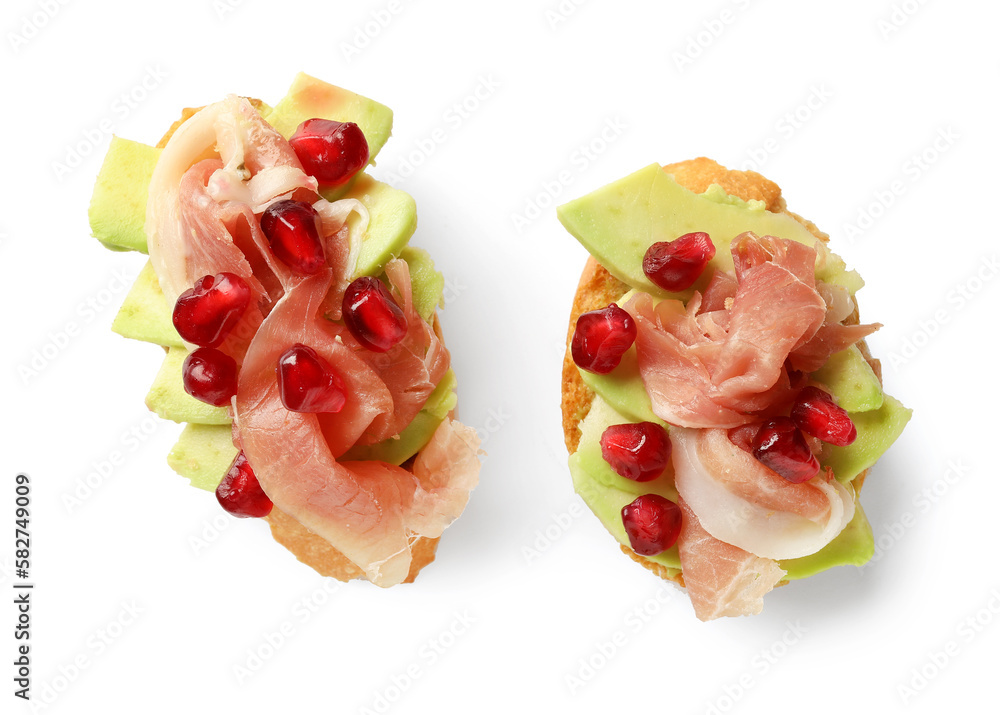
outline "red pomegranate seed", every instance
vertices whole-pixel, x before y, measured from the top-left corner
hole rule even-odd
[[[794,483],[806,482],[819,472],[819,464],[809,447],[803,435],[791,418],[782,416],[768,420],[759,429],[752,443],[753,455],[764,465],[788,481]]]
[[[306,173],[315,177],[322,188],[329,188],[343,184],[367,164],[369,157],[369,147],[363,132],[357,124],[352,122],[345,123],[317,118],[304,121],[288,141],[301,162]]]
[[[651,422],[643,422],[635,424],[610,425],[603,433],[600,442],[602,455],[615,472],[625,478],[639,482],[649,481],[659,476],[669,463],[672,447],[668,434],[661,425]]]
[[[657,494],[647,494],[639,497],[621,509],[622,520],[632,548],[638,555],[653,556],[670,548],[677,540],[682,525],[682,512],[677,504]]]
[[[394,299],[386,286],[375,277],[363,276],[352,282],[345,291],[342,307],[344,321],[354,338],[365,347],[375,352],[385,352],[402,340],[407,331],[407,321],[402,309]]]
[[[216,347],[221,344],[249,306],[251,295],[250,287],[240,276],[226,272],[214,275],[207,275],[198,280],[193,287],[181,294],[175,305],[172,316],[173,324],[181,338],[188,342],[204,347]]]
[[[198,348],[188,355],[182,366],[182,373],[184,388],[187,393],[199,400],[215,406],[223,406],[228,404],[237,391],[238,367],[233,358],[214,348]]]
[[[271,512],[273,505],[272,501],[263,491],[252,469],[247,461],[244,453],[240,450],[228,471],[216,489],[216,496],[221,506],[229,513],[239,518],[254,517],[265,517]]]
[[[263,213],[260,220],[261,228],[269,243],[274,254],[295,272],[301,275],[311,275],[317,273],[326,265],[324,249],[317,227],[318,213],[309,203],[285,199],[270,205]]]
[[[607,374],[619,365],[623,354],[629,349],[636,339],[637,328],[630,314],[613,303],[605,308],[580,314],[571,343],[571,354],[576,365],[581,368],[599,374]]]
[[[330,365],[327,361],[312,348],[301,344],[296,344],[281,355],[277,368],[279,393],[283,404],[289,411],[309,413],[336,413],[342,409],[346,401],[346,387],[341,377]]]
[[[650,281],[667,291],[682,291],[692,286],[704,270],[707,264],[715,255],[716,249],[708,234],[703,232],[696,232],[683,235],[673,241],[655,243],[648,248],[643,259],[643,271]]]
[[[799,393],[791,410],[791,418],[802,431],[825,442],[838,446],[846,446],[852,444],[857,436],[857,430],[848,413],[837,405],[830,394],[814,386],[807,386]]]

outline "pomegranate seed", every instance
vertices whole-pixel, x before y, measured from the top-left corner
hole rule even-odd
[[[650,281],[667,291],[682,291],[692,286],[704,270],[707,264],[715,255],[716,249],[708,234],[703,232],[696,232],[683,235],[673,241],[655,243],[648,248],[643,259],[643,271]]]
[[[315,177],[323,189],[343,184],[367,164],[369,157],[369,147],[363,132],[357,124],[352,122],[345,123],[317,118],[304,121],[288,141],[301,162],[306,173]]]
[[[222,406],[228,404],[237,391],[237,364],[233,358],[214,348],[198,348],[188,355],[182,366],[182,372],[184,388],[187,393],[199,400],[215,406]]]
[[[838,446],[846,446],[852,444],[857,436],[857,430],[848,413],[837,405],[830,394],[814,386],[807,386],[799,393],[791,410],[791,418],[802,431],[825,442]]]
[[[672,447],[668,434],[662,426],[652,422],[643,422],[635,424],[622,424],[609,426],[603,433],[600,441],[602,456],[615,472],[625,478],[639,482],[649,481],[659,476],[669,463]]]
[[[670,548],[677,540],[682,525],[682,512],[677,504],[657,494],[647,494],[639,497],[621,509],[622,520],[632,548],[638,555],[653,556]]]
[[[571,354],[576,365],[581,368],[599,374],[607,374],[619,365],[623,354],[631,347],[637,337],[637,328],[630,314],[613,303],[605,308],[580,314],[571,343]]]
[[[221,506],[229,513],[239,518],[254,517],[265,517],[272,511],[273,504],[270,498],[263,492],[253,471],[246,459],[244,452],[240,451],[215,491]]]
[[[301,344],[296,344],[281,355],[277,368],[278,384],[281,401],[288,410],[307,413],[336,413],[342,409],[346,401],[346,389],[343,380],[327,361],[312,348]]]
[[[385,352],[403,339],[407,331],[406,317],[386,286],[375,277],[363,276],[353,281],[347,288],[344,295],[342,307],[344,321],[354,338],[365,347],[375,352]]]
[[[765,422],[758,431],[752,443],[753,454],[761,463],[788,481],[794,483],[806,482],[819,472],[819,464],[809,447],[803,434],[789,417],[776,417]]]
[[[311,275],[320,271],[326,264],[324,250],[317,227],[318,213],[309,203],[287,199],[273,203],[265,210],[260,219],[261,228],[268,240],[274,254],[295,272],[301,275]]]
[[[251,295],[250,287],[240,276],[226,272],[214,276],[207,275],[198,280],[193,287],[181,294],[175,305],[172,316],[173,324],[181,338],[188,342],[204,347],[216,347],[221,344],[249,306]]]

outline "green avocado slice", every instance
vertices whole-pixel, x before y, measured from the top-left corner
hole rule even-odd
[[[884,400],[883,390],[880,381],[856,345],[852,345],[847,349],[831,356],[823,367],[812,374],[812,378],[828,387],[832,395],[836,397],[839,406],[850,413],[865,412],[880,409]]]
[[[733,238],[746,231],[794,240],[812,246],[819,241],[804,226],[787,214],[768,212],[762,202],[745,202],[727,195],[717,185],[702,194],[696,194],[681,186],[656,163],[559,207],[556,214],[564,227],[613,275],[632,287],[659,297],[688,298],[694,290],[704,290],[713,272],[707,269],[691,289],[677,293],[666,292],[651,282],[642,271],[642,257],[653,242],[673,240],[686,233],[698,231],[708,232],[718,250],[709,265],[721,270],[731,271],[733,267],[730,245]],[[842,262],[829,258],[824,265],[831,281],[857,286],[856,273],[846,271]]]
[[[651,421],[666,427],[666,423],[653,413],[650,398],[641,379],[637,363],[637,351],[633,345],[623,356],[619,365],[608,374],[598,374],[580,369],[579,373],[584,383],[614,409],[634,422]]]
[[[417,223],[416,206],[414,199],[408,193],[376,180],[365,174],[360,174],[342,198],[355,198],[365,205],[369,213],[369,222],[364,234],[356,268],[353,277],[377,275],[388,261],[401,253],[415,231]],[[361,218],[353,212],[346,222],[353,232]]]
[[[183,348],[169,348],[158,373],[146,397],[146,406],[162,418],[178,422],[186,422],[207,425],[228,425],[230,421],[227,409],[223,407],[216,407],[200,401],[188,394],[183,388],[182,365],[189,352]]]
[[[365,135],[369,149],[369,163],[373,164],[376,156],[391,135],[393,116],[392,110],[384,105],[349,91],[321,81],[304,73],[299,73],[285,96],[273,109],[266,120],[286,138],[290,137],[302,122],[311,118],[324,118],[344,122],[355,122]],[[329,201],[344,196],[345,186],[322,192]]]
[[[147,240],[144,228],[149,185],[154,168],[162,150],[115,136],[112,141],[97,178],[89,209],[89,221],[93,235],[107,247],[116,250],[130,250],[148,253]]]
[[[183,348],[185,344],[172,324],[172,310],[161,290],[152,264],[148,260],[127,295],[112,325],[113,331],[127,338],[154,343],[164,346]]]
[[[423,249],[406,245],[400,253],[400,257],[408,264],[411,278],[414,305],[418,313],[424,319],[429,322],[436,309],[443,303],[444,277],[436,268],[429,253]]]
[[[831,467],[837,479],[845,483],[854,479],[862,472],[875,464],[897,439],[912,416],[912,411],[890,395],[886,394],[882,406],[876,410],[850,414],[857,430],[857,438],[851,445],[843,447],[824,444],[819,460],[821,465]]]
[[[230,425],[210,425],[188,424],[182,432],[177,442],[169,454],[167,460],[170,467],[178,474],[189,479],[192,486],[209,491],[214,491],[234,460],[238,451],[232,441],[232,431]]]

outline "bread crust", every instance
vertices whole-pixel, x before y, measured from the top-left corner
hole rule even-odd
[[[590,411],[595,394],[584,382],[572,358],[570,347],[577,320],[582,313],[602,308],[620,299],[628,290],[628,286],[613,276],[591,256],[584,267],[571,309],[562,374],[562,388],[561,403],[564,438],[568,451],[572,455],[578,449],[581,436],[580,424]],[[672,176],[679,184],[696,193],[703,193],[713,184],[718,184],[727,193],[746,201],[755,200],[764,202],[766,210],[791,216],[820,240],[828,242],[828,235],[819,230],[813,223],[788,210],[778,185],[755,172],[730,170],[708,158],[702,157],[664,166],[664,171]],[[622,551],[643,566],[662,578],[684,586],[682,574],[671,575],[664,566],[635,553],[632,549],[619,544]],[[872,357],[863,339],[857,344],[881,383],[880,362]],[[860,491],[869,470],[865,470],[852,482],[856,491]],[[858,312],[856,308],[853,314],[846,322],[858,323]]]

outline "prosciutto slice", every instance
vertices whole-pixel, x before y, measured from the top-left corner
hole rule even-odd
[[[682,497],[678,502],[683,512],[682,527],[677,541],[684,581],[696,615],[703,622],[726,616],[752,615],[760,613],[763,607],[763,598],[786,574],[773,560],[760,557],[715,538],[703,528],[697,516]]]
[[[175,132],[160,157],[151,182],[147,216],[148,249],[163,292],[170,303],[202,276],[227,271],[245,278],[253,293],[252,306],[221,348],[241,364],[238,390],[232,405],[234,443],[244,452],[262,487],[276,507],[331,543],[378,585],[391,586],[407,578],[411,561],[410,543],[419,536],[436,537],[461,513],[479,476],[478,441],[475,431],[447,418],[415,460],[412,471],[380,462],[336,462],[352,445],[374,443],[398,434],[414,418],[449,367],[450,358],[437,332],[415,311],[407,263],[393,259],[384,270],[409,323],[406,336],[395,348],[381,355],[361,348],[346,329],[323,316],[338,318],[344,291],[355,271],[368,213],[363,203],[352,199],[330,202],[318,197],[316,179],[305,174],[292,148],[244,99],[233,96],[201,110]],[[285,197],[311,202],[319,215],[328,268],[311,277],[297,276],[272,254],[257,218],[270,204]],[[281,354],[298,342],[314,348],[342,376],[348,399],[337,414],[307,414],[288,411],[281,402],[275,369]],[[347,219],[353,212],[361,218],[349,229]]]
[[[724,429],[695,430],[672,427],[670,434],[674,448],[672,456],[678,493],[689,505],[706,531],[719,540],[766,558],[789,559],[816,553],[840,533],[854,516],[854,492],[823,473],[804,483],[794,484],[783,479],[733,443]]]
[[[343,344],[319,312],[333,275],[329,269],[290,288],[261,325],[244,360],[234,411],[241,446],[262,487],[277,507],[328,541],[362,569],[374,584],[387,587],[404,581],[409,571],[411,557],[409,544],[412,536],[437,536],[462,511],[478,476],[477,439],[475,432],[450,422],[440,427],[413,472],[381,462],[337,462],[319,416],[288,411],[281,402],[275,369],[280,354],[297,341],[315,348],[348,382],[349,424],[365,425],[393,404],[387,388],[363,359]]]
[[[794,393],[785,362],[800,370],[815,364],[817,370],[832,353],[845,348],[879,326],[844,326],[827,320],[843,311],[843,297],[830,291],[830,306],[818,289],[814,273],[816,249],[794,241],[745,233],[732,242],[736,279],[714,276],[706,292],[705,302],[697,291],[686,306],[679,300],[654,301],[648,294],[638,293],[623,306],[635,318],[638,330],[636,342],[639,370],[655,414],[669,423],[691,428],[737,427],[754,419],[754,414],[789,401]]]

